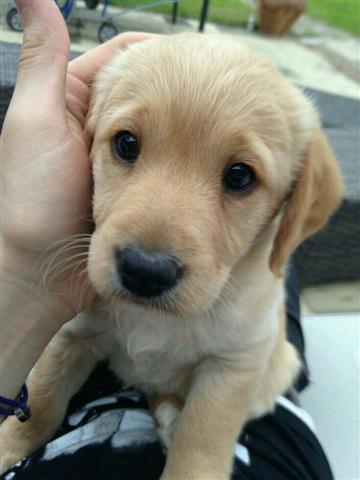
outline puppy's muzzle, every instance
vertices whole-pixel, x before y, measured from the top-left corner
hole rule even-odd
[[[176,258],[160,252],[145,250],[138,248],[127,248],[116,253],[116,266],[118,275],[122,285],[125,288],[134,295],[147,298],[158,296],[176,286],[182,274],[182,267]]]

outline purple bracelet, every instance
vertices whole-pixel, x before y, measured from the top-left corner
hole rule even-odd
[[[10,408],[5,408],[0,405],[0,415],[9,416],[15,415],[20,422],[24,422],[28,420],[31,416],[30,410],[27,405],[28,397],[28,391],[26,385],[24,384],[19,395],[17,396],[15,400],[9,399],[5,397],[0,396],[0,403],[9,407]]]

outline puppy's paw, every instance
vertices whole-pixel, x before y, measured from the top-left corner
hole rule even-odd
[[[19,422],[15,417],[9,417],[0,425],[0,475],[2,474],[12,467],[18,462],[29,455],[39,447],[39,438],[41,442],[41,432],[34,428],[34,423],[32,418],[24,423]]]
[[[165,401],[159,405],[156,409],[154,413],[155,418],[158,426],[157,429],[161,443],[166,451],[170,446],[173,433],[176,422],[176,419],[181,409],[174,403],[169,401]]]
[[[195,471],[187,468],[186,467],[184,471],[180,469],[176,471],[174,470],[171,471],[165,468],[165,470],[161,476],[159,480],[230,480],[229,476],[223,473],[219,473],[217,472],[209,474],[209,472],[199,471]]]
[[[1,450],[0,463],[0,476],[2,475],[19,462],[23,458],[19,458],[19,456],[11,452],[5,453]]]
[[[8,418],[2,423],[0,430],[0,476],[25,457],[27,454],[26,439],[21,437],[18,427],[21,427],[21,423],[15,418]]]

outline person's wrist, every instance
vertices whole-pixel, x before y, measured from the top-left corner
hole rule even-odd
[[[59,296],[48,295],[41,283],[34,281],[36,274],[37,257],[16,251],[2,241],[0,258],[1,262],[0,309],[0,395],[12,399],[17,396],[30,371],[48,344],[63,324],[72,319],[75,314],[74,310]],[[3,419],[0,414],[0,424]]]
[[[13,297],[18,296],[20,302],[30,304],[35,308],[39,304],[39,308],[44,306],[52,313],[55,323],[60,326],[75,316],[76,313],[75,308],[68,299],[65,293],[66,289],[65,282],[60,281],[53,285],[51,291],[47,290],[41,271],[42,263],[41,255],[35,253],[20,251],[12,246],[1,236],[1,252],[0,259],[1,279],[2,289],[6,287]]]

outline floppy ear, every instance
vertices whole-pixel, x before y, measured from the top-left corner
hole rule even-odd
[[[91,91],[89,105],[85,123],[84,133],[88,146],[91,147],[95,135],[97,123],[101,115],[104,111],[107,101],[112,91],[116,86],[121,76],[121,70],[120,63],[123,53],[131,48],[131,44],[128,45],[114,51],[114,55],[110,61],[104,66],[100,70],[96,76],[91,87]]]
[[[330,146],[323,132],[319,129],[316,133],[306,153],[305,158],[292,192],[286,204],[281,223],[275,238],[270,259],[270,269],[276,275],[280,277],[282,268],[291,254],[303,240],[325,224],[329,217],[340,204],[344,190],[344,186],[340,171]]]
[[[104,68],[104,71],[99,74],[94,83],[91,89],[91,93],[89,105],[87,115],[85,121],[85,126],[84,131],[85,139],[90,150],[92,145],[98,119],[104,107],[107,98],[107,94],[109,89],[107,72]]]

